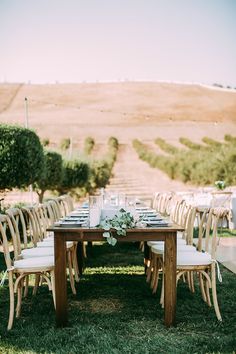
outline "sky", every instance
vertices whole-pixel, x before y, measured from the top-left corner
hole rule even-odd
[[[166,81],[199,82],[207,84],[219,83],[236,87],[236,0],[39,0],[0,0],[0,82],[20,82],[43,83],[123,81]]]

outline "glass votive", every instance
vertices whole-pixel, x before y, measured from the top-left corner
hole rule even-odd
[[[101,212],[102,202],[101,196],[89,196],[89,226],[92,227],[99,225],[101,216]]]

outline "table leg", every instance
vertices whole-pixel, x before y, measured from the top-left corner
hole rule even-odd
[[[55,232],[54,239],[54,246],[55,268],[55,282],[56,304],[56,323],[58,327],[62,327],[67,325],[67,289],[66,266],[66,244],[64,236],[62,233],[56,234]]]
[[[176,232],[166,234],[165,243],[164,267],[165,271],[164,286],[164,296],[165,324],[168,327],[175,324],[176,306],[176,241],[177,237]]]

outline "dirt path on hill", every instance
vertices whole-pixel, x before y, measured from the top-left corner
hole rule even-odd
[[[152,168],[145,162],[139,159],[138,155],[130,144],[122,144],[119,149],[117,159],[113,171],[113,176],[109,184],[106,189],[112,191],[124,192],[129,195],[135,195],[144,198],[151,198],[156,191],[182,191],[189,190],[191,186],[187,186],[181,182],[171,180],[166,174],[159,170]]]

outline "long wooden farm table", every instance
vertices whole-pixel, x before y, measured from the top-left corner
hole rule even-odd
[[[176,247],[177,231],[182,231],[183,229],[179,226],[174,224],[167,227],[147,228],[140,228],[128,229],[125,237],[116,237],[119,242],[138,242],[145,241],[145,245],[147,241],[165,241],[164,262],[165,269],[164,288],[164,292],[165,296],[164,301],[164,322],[167,327],[171,326],[175,324],[176,306]],[[47,229],[54,232],[55,281],[56,297],[56,323],[58,327],[62,327],[66,326],[68,321],[67,300],[67,289],[66,266],[66,241],[77,241],[81,243],[85,241],[104,241],[103,230],[98,228],[84,228],[80,227],[67,228],[58,226],[54,226]]]

